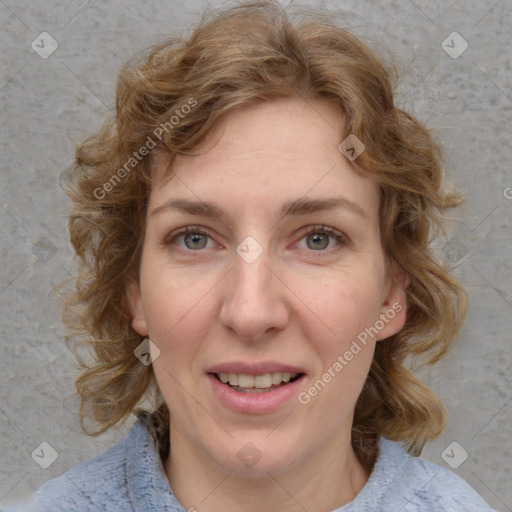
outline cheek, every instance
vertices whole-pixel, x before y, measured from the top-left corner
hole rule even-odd
[[[147,266],[150,270],[141,276],[145,315],[148,323],[149,336],[158,346],[162,352],[171,351],[173,358],[179,358],[193,348],[197,340],[204,339],[207,332],[207,320],[213,314],[211,302],[207,299],[216,281],[204,274],[200,276],[168,268],[164,265],[153,265],[148,261]]]
[[[319,357],[314,376],[305,392],[298,398],[301,403],[308,403],[310,414],[318,416],[317,422],[328,422],[337,425],[351,414],[367,377],[374,354],[375,343],[365,329],[374,324],[380,313],[380,291],[375,284],[376,280],[362,276],[333,280],[322,288],[322,293],[315,294],[310,293],[308,299],[318,318],[310,322],[310,328],[307,335],[314,344],[314,350]]]
[[[316,321],[311,321],[310,326],[315,331],[310,333],[326,351],[330,353],[342,350],[366,328],[374,323],[379,316],[381,292],[378,279],[368,275],[360,274],[348,274],[338,275],[324,281],[320,286],[310,287],[304,293],[304,303],[315,313]]]

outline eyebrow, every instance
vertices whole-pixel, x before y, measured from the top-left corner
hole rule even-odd
[[[280,218],[297,215],[303,215],[314,212],[331,210],[336,209],[344,209],[357,214],[365,219],[369,218],[368,214],[357,204],[345,197],[325,198],[312,199],[314,198],[303,197],[298,199],[288,201],[283,204],[280,211]],[[160,206],[152,210],[151,214],[152,216],[168,209],[181,211],[192,215],[203,216],[220,219],[225,217],[224,211],[213,203],[198,201],[193,201],[186,199],[170,199]]]

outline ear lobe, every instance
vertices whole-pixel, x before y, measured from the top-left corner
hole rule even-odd
[[[406,290],[411,278],[404,269],[394,262],[392,263],[392,273],[390,277],[390,283],[387,294],[381,308],[381,312],[379,318],[384,325],[376,337],[376,341],[383,340],[392,336],[400,331],[404,326],[407,319]]]
[[[126,288],[126,292],[128,304],[131,315],[131,325],[135,332],[143,336],[147,336],[149,333],[144,311],[142,305],[142,298],[139,283],[133,280],[130,280]]]

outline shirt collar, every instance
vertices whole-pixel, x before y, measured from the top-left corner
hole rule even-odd
[[[177,500],[172,491],[154,441],[145,423],[140,418],[134,425],[127,436],[125,445],[126,453],[126,463],[125,470],[128,493],[133,510],[143,510],[147,512],[153,512],[165,510],[171,512],[186,512],[182,505]]]

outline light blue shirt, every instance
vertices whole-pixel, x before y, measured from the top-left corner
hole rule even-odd
[[[11,506],[4,512],[96,512],[100,511],[117,512],[187,512],[174,496],[152,437],[143,421],[139,419],[123,440],[103,453],[72,468],[60,477],[49,480],[36,492],[33,503]],[[411,456],[397,443],[382,437],[379,440],[380,452],[368,482],[354,500],[332,512],[494,512],[468,483],[456,474],[431,462]]]

